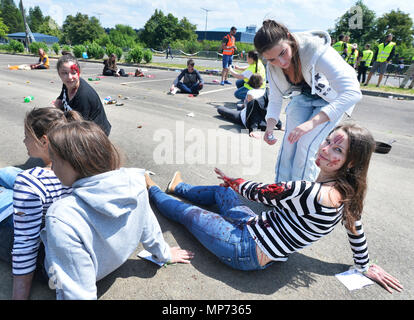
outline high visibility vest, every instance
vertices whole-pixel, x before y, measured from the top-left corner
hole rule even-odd
[[[384,43],[379,44],[378,47],[378,52],[376,61],[381,62],[382,62],[386,61],[390,54],[393,48],[396,44],[397,43],[391,42],[386,46],[384,48]]]
[[[226,47],[231,47],[235,45],[235,37],[229,34],[227,34],[224,38],[228,39],[227,40],[227,42]],[[223,51],[223,55],[233,55],[234,53],[234,48],[228,49],[228,48],[224,48]]]
[[[263,83],[261,87],[259,88],[265,88],[266,86],[266,70],[261,60],[258,60],[257,73],[258,73],[262,76],[263,80]],[[252,72],[252,73],[256,73],[256,63],[252,63],[254,64],[249,65],[247,69],[245,70],[248,70]],[[248,83],[249,79],[248,78],[244,78],[244,87],[245,87],[250,90],[253,89]]]
[[[332,47],[340,54],[342,54],[344,50],[344,43],[343,41],[339,41],[335,43]]]
[[[363,51],[363,55],[361,60],[362,61],[360,62],[365,61],[365,66],[368,67],[372,64],[371,63],[373,56],[373,51],[368,49]]]
[[[43,65],[47,67],[48,69],[49,67],[49,59],[47,55],[45,54],[44,56],[40,57],[39,61],[43,63]]]
[[[348,64],[353,65],[354,65],[357,60],[359,53],[357,49],[355,49],[353,53],[348,56],[347,60]]]
[[[348,43],[346,43],[347,49],[347,55],[346,60],[348,60],[351,54],[352,50],[353,49],[352,44]]]

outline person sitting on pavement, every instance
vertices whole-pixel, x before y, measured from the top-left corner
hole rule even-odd
[[[75,300],[97,299],[97,282],[124,264],[141,242],[144,249],[151,253],[154,260],[161,263],[189,263],[195,254],[177,247],[170,247],[164,239],[162,231],[150,205],[144,177],[145,170],[136,168],[122,168],[120,153],[98,125],[89,121],[82,121],[65,124],[54,128],[48,133],[49,143],[49,152],[53,165],[54,172],[63,184],[72,188],[72,193],[48,209],[45,219],[45,228],[40,235],[45,247],[45,265],[50,277],[55,279],[56,299]]]
[[[340,223],[344,225],[353,254],[354,268],[362,274],[381,285],[392,294],[392,289],[400,292],[403,288],[399,281],[377,265],[370,262],[361,216],[367,187],[366,183],[370,159],[375,147],[375,141],[368,130],[353,124],[346,124],[335,127],[319,148],[316,163],[320,169],[320,174],[315,181],[287,181],[270,184],[257,183],[239,178],[230,178],[219,169],[215,169],[218,178],[223,181],[220,185],[206,186],[194,186],[184,182],[177,171],[168,185],[166,192],[175,196],[168,195],[146,174],[145,176],[150,200],[162,215],[185,226],[200,242],[204,247],[219,258],[221,262],[232,268],[244,271],[265,269],[277,262],[287,261],[290,255],[308,246],[326,236]],[[249,200],[271,206],[272,210],[256,213],[242,202],[239,195]],[[206,210],[204,206],[218,206],[219,213]],[[181,201],[174,196],[182,197],[186,202]]]
[[[49,141],[47,135],[51,128],[57,125],[74,121],[81,121],[82,117],[75,111],[64,112],[54,107],[34,108],[26,114],[24,122],[25,137],[23,141],[26,147],[29,156],[41,159],[44,165],[35,167],[25,170],[15,167],[8,167],[0,169],[0,183],[6,187],[4,197],[2,192],[0,207],[11,207],[10,215],[0,222],[0,259],[11,264],[13,277],[13,286],[12,299],[23,300],[29,299],[33,277],[36,271],[40,271],[40,275],[45,274],[43,266],[44,249],[39,237],[41,230],[44,226],[44,218],[47,210],[52,203],[70,194],[72,188],[63,186],[52,170],[52,164],[48,150]],[[2,216],[5,212],[0,212]]]
[[[78,60],[72,54],[67,54],[60,57],[57,63],[57,68],[59,76],[63,83],[62,89],[59,97],[55,100],[54,105],[58,108],[64,111],[74,110],[80,113],[85,120],[93,121],[101,127],[108,136],[111,130],[111,125],[108,120],[101,99],[97,93],[85,80],[80,77],[81,71]]]
[[[124,77],[128,77],[128,75],[129,74],[125,73],[125,70],[118,67],[116,63],[117,56],[113,53],[109,56],[109,58],[104,60],[103,65],[104,63],[103,75],[106,76],[111,76],[120,77],[120,76]]]
[[[189,94],[198,95],[200,90],[203,88],[204,82],[198,70],[194,68],[195,63],[193,59],[189,59],[187,62],[187,68],[183,69],[179,76],[175,79],[172,85],[171,85],[169,93],[175,95],[179,89],[181,93],[185,93]]]
[[[30,67],[32,70],[35,69],[49,69],[49,59],[45,52],[43,48],[39,48],[38,51],[39,56],[39,60],[37,64],[31,64]]]
[[[235,97],[243,102],[245,100],[247,91],[252,89],[248,82],[251,75],[255,73],[259,73],[264,81],[260,87],[264,89],[266,86],[266,70],[262,62],[259,58],[257,51],[252,50],[248,52],[247,58],[248,66],[244,67],[240,67],[236,65],[234,67],[234,71],[231,65],[229,71],[231,75],[237,79],[236,84],[237,89],[234,94]],[[236,70],[244,71],[242,73],[234,72]]]

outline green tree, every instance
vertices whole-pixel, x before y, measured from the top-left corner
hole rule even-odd
[[[376,18],[375,12],[371,10],[364,4],[362,0],[358,0],[346,13],[336,20],[335,26],[333,30],[327,30],[333,38],[338,39],[340,34],[348,34],[350,37],[350,41],[358,43],[359,47],[363,46],[367,43],[370,43],[374,37],[373,33],[373,29],[375,25],[376,21],[375,16]]]
[[[38,31],[40,33],[58,37],[60,40],[62,37],[62,31],[58,25],[55,21],[55,20],[50,17],[51,16],[46,16],[42,24],[39,26]]]
[[[16,6],[13,0],[0,0],[0,18],[2,18],[4,23],[9,29],[9,33],[22,32],[26,29],[24,27],[23,17],[20,11]]]
[[[117,24],[114,29],[111,29],[109,33],[109,37],[112,44],[118,47],[127,49],[128,48],[132,48],[138,40],[136,31],[131,27],[127,25]]]
[[[39,29],[40,27],[43,23],[45,18],[39,6],[35,6],[34,8],[29,8],[29,13],[27,17],[27,22],[32,32],[39,32]]]
[[[414,31],[413,26],[413,21],[410,16],[399,9],[397,9],[383,15],[382,17],[378,18],[375,28],[374,33],[375,38],[381,43],[389,32],[393,34],[393,41],[399,45],[404,44],[408,47],[412,47]]]
[[[87,41],[91,42],[97,39],[105,33],[99,21],[96,17],[89,17],[85,14],[77,13],[76,16],[68,15],[65,20],[62,27],[62,37],[61,41],[62,43],[74,45],[78,44],[82,44]]]
[[[3,23],[3,20],[0,16],[0,38],[5,38],[8,33],[8,29],[9,30],[8,26]],[[0,15],[1,17],[1,13],[0,11]]]
[[[144,42],[146,46],[153,48],[165,48],[168,43],[177,40],[194,40],[198,39],[195,33],[196,26],[192,24],[185,18],[179,21],[178,19],[171,14],[166,15],[160,10],[156,9],[154,13],[146,23],[140,35],[140,39]]]

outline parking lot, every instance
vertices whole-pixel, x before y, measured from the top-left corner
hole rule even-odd
[[[389,155],[374,154],[369,171],[368,192],[363,219],[371,259],[400,280],[406,288],[402,293],[390,294],[376,284],[351,292],[334,276],[346,270],[354,263],[344,227],[339,225],[332,233],[313,245],[291,256],[287,262],[277,263],[263,271],[243,272],[230,269],[205,249],[181,226],[164,218],[154,210],[168,243],[193,251],[197,254],[190,265],[178,264],[160,268],[135,256],[140,246],[125,264],[97,284],[99,299],[179,300],[208,299],[253,300],[257,299],[288,300],[298,299],[357,300],[395,299],[410,300],[414,299],[414,218],[414,128],[414,102],[368,96],[364,96],[352,115],[353,120],[370,129],[377,140],[387,142],[396,140]],[[238,126],[224,120],[217,114],[216,107],[223,105],[234,108],[236,104],[234,80],[232,85],[218,85],[219,76],[212,74],[203,74],[205,85],[199,96],[193,97],[185,94],[167,95],[168,88],[179,73],[174,70],[161,70],[144,67],[145,78],[130,77],[124,78],[103,77],[100,81],[90,81],[102,99],[109,95],[122,105],[104,105],[112,127],[110,138],[125,155],[125,166],[145,168],[156,174],[152,178],[164,189],[175,170],[180,170],[187,182],[194,184],[218,184],[213,168],[218,167],[231,176],[238,176],[262,182],[272,182],[274,178],[274,167],[280,142],[273,146],[247,136]],[[51,69],[31,71],[8,70],[7,65],[31,64],[37,61],[36,57],[0,54],[0,141],[2,148],[0,155],[0,167],[32,164],[23,142],[23,121],[25,113],[35,107],[47,107],[59,95],[62,85],[56,70],[56,60],[51,59]],[[10,299],[12,288],[11,267],[0,261],[0,299]],[[54,292],[36,278],[30,299],[54,299]],[[84,79],[95,78],[101,74],[103,64],[81,62],[81,75]],[[257,204],[249,204],[253,209],[262,210],[267,209]],[[24,96],[35,96],[32,102],[24,103]],[[134,72],[136,67],[122,66],[128,72]],[[275,131],[276,138],[281,139],[283,131]],[[196,60],[196,67],[204,62]],[[284,113],[280,118],[284,123]]]

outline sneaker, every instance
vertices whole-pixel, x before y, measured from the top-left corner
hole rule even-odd
[[[221,84],[223,87],[225,83],[225,82],[226,81],[221,81],[220,85]]]
[[[176,86],[171,92],[170,90],[171,94],[171,95],[175,95],[177,93],[178,89]]]
[[[224,83],[227,84],[231,85],[232,83],[230,81],[226,80],[225,79]]]

